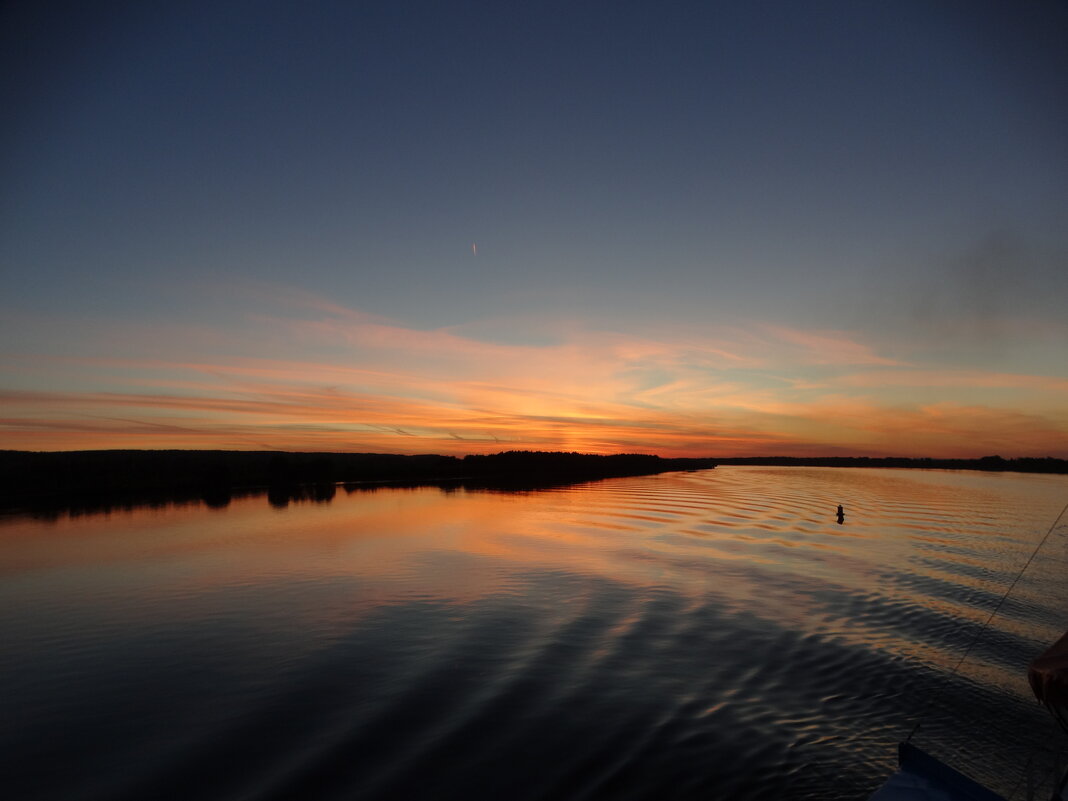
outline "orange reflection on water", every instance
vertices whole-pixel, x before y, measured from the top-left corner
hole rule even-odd
[[[44,655],[42,674],[65,662],[79,639],[125,698],[127,654],[149,659],[131,663],[170,693],[179,672],[203,673],[204,686],[222,693],[189,696],[211,713],[229,695],[240,701],[206,740],[198,717],[193,742],[221,742],[233,737],[235,720],[252,721],[286,697],[306,712],[309,686],[325,680],[311,707],[319,743],[358,727],[377,737],[382,721],[432,707],[434,696],[456,693],[461,703],[436,710],[400,744],[405,769],[415,741],[449,745],[452,733],[503,718],[523,729],[536,710],[548,710],[552,732],[577,709],[613,710],[623,698],[649,703],[651,687],[670,685],[626,739],[640,742],[647,731],[666,731],[668,751],[693,738],[693,720],[730,737],[750,729],[757,750],[777,731],[787,731],[784,750],[819,731],[831,732],[850,748],[869,735],[883,738],[871,751],[888,760],[902,713],[901,690],[944,677],[1068,495],[1068,477],[995,475],[942,471],[722,467],[711,471],[618,479],[526,494],[385,488],[310,494],[277,509],[263,496],[238,498],[222,509],[188,506],[41,520],[0,517],[0,592],[13,601],[0,609],[6,640]],[[964,669],[982,683],[973,700],[1014,676],[1014,660],[1049,633],[1049,609],[1067,569],[1054,552],[1037,561]],[[879,712],[881,732],[872,735],[872,700]],[[76,685],[70,707],[80,709],[83,686]],[[599,690],[607,691],[594,706],[579,706]],[[526,715],[509,713],[529,697]],[[835,520],[838,503],[846,508],[842,526]],[[506,741],[515,728],[489,734]],[[481,738],[470,753],[486,755]]]
[[[0,522],[0,576],[66,582],[75,574],[126,583],[133,594],[189,596],[257,585],[337,586],[350,615],[355,608],[419,597],[460,605],[489,596],[516,594],[532,576],[552,574],[655,589],[664,587],[700,603],[713,596],[732,609],[791,621],[802,629],[826,617],[825,599],[810,590],[820,582],[852,596],[866,609],[875,593],[887,603],[909,603],[918,591],[925,593],[925,609],[947,616],[969,619],[969,594],[1000,593],[1008,574],[990,571],[990,564],[1012,564],[1026,548],[1026,534],[1066,486],[1063,477],[1005,476],[928,471],[721,467],[714,471],[613,481],[521,494],[418,488],[338,491],[331,503],[299,502],[279,511],[259,496],[236,499],[222,511],[193,506],[137,510],[46,521],[10,517]],[[878,617],[832,615],[828,624],[844,639],[869,637]],[[832,512],[840,501],[846,506],[846,522],[839,527]],[[1007,497],[1022,517],[1006,516]]]
[[[643,583],[649,578],[643,565],[619,558],[617,537],[604,529],[585,525],[574,498],[583,494],[581,489],[515,495],[426,488],[339,492],[331,503],[296,503],[283,511],[270,507],[263,495],[234,500],[226,509],[212,511],[196,505],[155,509],[145,508],[45,522],[22,517],[0,522],[0,576],[10,578],[28,574],[62,576],[68,573],[153,577],[141,590],[154,595],[186,596],[266,583],[349,581],[355,590],[353,603],[381,603],[409,596],[415,587],[420,595],[463,603],[514,588],[516,576],[528,571],[561,570]]]

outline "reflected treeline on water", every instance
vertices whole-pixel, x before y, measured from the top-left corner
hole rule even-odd
[[[333,500],[336,494],[336,485],[330,484],[316,484],[312,485],[280,486],[269,487],[266,492],[268,502],[274,508],[286,508],[292,503],[314,502],[319,503],[328,503]]]
[[[329,503],[340,485],[347,492],[370,492],[382,487],[438,486],[444,493],[461,489],[510,492],[525,492],[591,480],[715,467],[710,459],[668,459],[642,454],[594,455],[572,453],[516,452],[460,457],[421,455],[241,452],[227,451],[93,451],[42,453],[0,451],[0,510],[28,513],[41,518],[196,504],[223,510],[236,498],[264,495],[272,507],[283,509],[294,503]]]
[[[148,509],[161,509],[200,506],[223,511],[234,501],[260,497],[276,509],[285,509],[292,504],[329,503],[334,499],[340,486],[347,493],[372,493],[384,487],[409,486],[427,486],[423,484],[396,484],[387,482],[378,484],[286,484],[250,489],[234,490],[216,488],[195,492],[180,491],[145,493],[121,493],[97,495],[41,495],[28,497],[19,502],[7,502],[2,511],[11,514],[27,514],[38,519],[53,519]],[[443,492],[455,489],[455,485],[442,485]]]
[[[291,505],[310,504],[329,504],[341,489],[347,494],[372,494],[384,489],[415,489],[435,487],[444,494],[466,491],[517,494],[523,494],[575,484],[581,481],[552,480],[540,481],[503,478],[499,480],[481,479],[462,479],[435,481],[395,481],[273,485],[263,488],[235,490],[211,489],[195,493],[176,491],[168,493],[122,493],[110,495],[44,495],[28,497],[19,502],[9,502],[0,507],[0,514],[27,514],[37,519],[44,520],[133,511],[143,509],[160,509],[200,506],[223,511],[235,500],[262,498],[273,508],[283,510]]]
[[[42,520],[124,512],[146,509],[161,509],[202,506],[219,510],[226,509],[233,501],[267,493],[262,489],[247,489],[238,491],[210,490],[195,492],[177,490],[168,492],[87,494],[77,493],[61,495],[53,494],[28,496],[19,500],[7,498],[0,508],[1,514],[26,514]]]

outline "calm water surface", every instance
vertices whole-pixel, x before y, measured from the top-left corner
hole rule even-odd
[[[1025,664],[1068,627],[1068,528],[1064,519],[958,671],[954,667],[1068,499],[1068,477],[938,471],[723,467],[712,471],[615,480],[523,494],[411,489],[341,491],[330,501],[272,507],[263,496],[238,499],[224,509],[185,506],[43,520],[15,514],[0,518],[0,776],[5,797],[21,799],[752,799],[863,799],[893,769],[896,743],[921,719],[915,742],[1009,797],[1025,798],[1021,777],[1029,760],[1041,768],[1060,735],[1026,689]],[[847,508],[843,525],[833,518],[838,502]]]

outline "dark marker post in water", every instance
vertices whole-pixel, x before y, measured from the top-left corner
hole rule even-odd
[[[844,511],[843,507],[840,503],[837,508],[837,514],[836,512],[837,520],[838,524],[844,524]]]

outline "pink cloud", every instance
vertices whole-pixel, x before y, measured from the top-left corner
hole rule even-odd
[[[871,347],[858,342],[845,332],[837,331],[808,331],[788,328],[776,325],[769,325],[764,327],[772,336],[797,348],[797,356],[803,363],[817,365],[871,365],[902,366],[906,364],[896,359],[880,356],[873,351]]]
[[[565,326],[527,344],[490,340],[492,324],[475,336],[476,326],[422,330],[346,308],[306,293],[297,293],[293,306],[317,314],[315,318],[257,316],[233,352],[222,345],[241,339],[232,332],[218,338],[203,330],[187,341],[174,329],[160,356],[144,359],[135,347],[104,357],[7,360],[6,372],[22,385],[51,388],[1,392],[0,447],[199,447],[466,452],[528,447],[598,451],[642,450],[666,454],[839,453],[954,455],[973,448],[999,450],[1003,455],[1066,451],[1065,379],[960,370],[920,370],[885,356],[845,332],[801,330],[758,324],[638,335]],[[1004,388],[1004,407],[966,403],[904,406],[881,391],[888,387]],[[290,342],[289,358],[249,356],[260,336],[265,343]],[[844,368],[883,368],[843,374]],[[1030,393],[1026,414],[1020,392]]]

